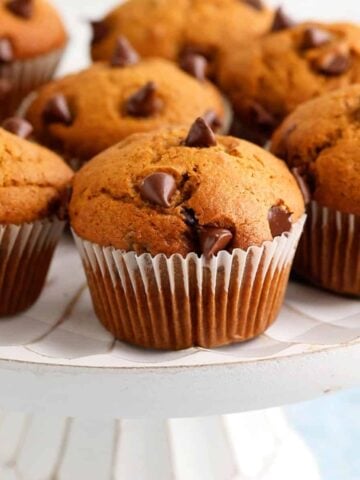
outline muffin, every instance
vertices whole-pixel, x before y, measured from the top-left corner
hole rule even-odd
[[[219,83],[233,104],[236,118],[236,134],[260,144],[265,144],[281,121],[300,104],[322,94],[360,81],[360,28],[350,24],[332,24],[306,23],[290,28],[279,29],[279,24],[275,31],[249,44],[247,49],[231,48],[224,52],[220,62],[221,64]]]
[[[176,61],[185,55],[197,53],[205,56],[209,62],[209,75],[214,74],[219,48],[223,46],[225,42],[231,46],[236,41],[247,48],[249,39],[268,30],[273,18],[272,12],[259,0],[180,0],[175,2],[171,0],[129,0],[112,11],[101,21],[93,22],[93,35],[91,51],[94,60],[108,60],[111,56],[117,36],[121,34],[126,36],[143,56],[157,56]]]
[[[0,316],[10,316],[27,309],[36,301],[43,287],[54,250],[64,227],[64,211],[68,188],[72,179],[72,171],[57,155],[25,139],[31,134],[32,128],[24,119],[12,118],[5,121],[0,131],[0,298]]]
[[[167,60],[155,58],[140,60],[135,52],[124,38],[120,38],[115,52],[110,63],[99,63],[81,72],[55,81],[41,88],[25,115],[33,125],[35,138],[40,142],[55,149],[75,168],[110,146],[134,133],[150,131],[168,125],[181,124],[190,125],[195,117],[203,115],[215,124],[220,124],[224,118],[224,102],[219,92],[203,77],[201,67],[195,62],[192,76]]]
[[[51,79],[60,60],[67,41],[67,36],[62,21],[53,7],[45,0],[0,0],[0,98],[1,104],[0,119],[4,119],[15,112],[23,98],[32,90]]]
[[[135,135],[95,157],[75,175],[73,193],[70,205],[70,219],[87,276],[95,310],[102,323],[118,339],[149,348],[177,350],[193,346],[212,347],[247,340],[260,334],[274,321],[281,306],[296,245],[302,230],[304,207],[302,195],[293,177],[283,162],[256,146],[232,137],[215,136],[206,122],[199,117],[189,130],[182,127],[166,128],[155,132]]]
[[[317,285],[341,294],[360,295],[360,173],[358,155],[360,144],[360,85],[354,85],[327,94],[302,105],[289,116],[274,134],[272,145],[272,151],[285,160],[294,172],[308,199],[308,220],[295,262],[295,271],[302,277]]]

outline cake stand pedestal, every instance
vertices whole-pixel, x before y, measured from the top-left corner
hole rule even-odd
[[[295,283],[290,284],[284,306],[277,322],[266,334],[251,342],[212,350],[194,348],[179,352],[154,352],[135,348],[115,341],[102,327],[93,313],[80,262],[69,238],[59,248],[43,295],[32,309],[16,318],[3,319],[0,324],[0,480],[286,480],[316,480],[320,478],[316,463],[307,447],[288,425],[278,406],[309,399],[360,384],[360,370],[356,367],[360,361],[360,301],[339,297]]]
[[[279,408],[273,410],[217,417],[164,420],[118,420],[70,418],[9,413],[1,415],[0,434],[0,479],[5,480],[133,480],[251,480],[255,479],[272,480],[304,480],[320,480],[317,465],[310,452],[299,437],[289,427]]]

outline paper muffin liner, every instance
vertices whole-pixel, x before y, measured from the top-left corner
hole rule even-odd
[[[254,337],[265,331],[274,321],[282,304],[294,255],[305,222],[305,216],[293,226],[292,231],[265,243],[260,247],[252,247],[245,251],[236,248],[231,254],[224,250],[210,260],[191,252],[185,258],[177,254],[167,257],[162,254],[154,256],[121,251],[112,247],[103,247],[80,238],[74,233],[75,240],[81,256],[87,277],[95,311],[103,324],[117,339],[148,348],[176,350],[193,346],[212,347],[243,341]]]
[[[0,121],[15,114],[20,106],[22,101],[27,95],[38,87],[52,79],[56,69],[63,55],[64,49],[59,49],[51,53],[24,60],[19,60],[9,63],[0,64],[0,81],[8,82],[11,87],[10,91],[1,97]]]
[[[320,287],[342,294],[360,296],[360,216],[344,213],[321,205],[313,200],[308,206],[308,220],[304,230],[294,262],[294,271],[301,277]]]
[[[18,225],[0,225],[0,317],[10,316],[29,308],[38,298],[44,285],[53,254],[66,222],[54,218]]]

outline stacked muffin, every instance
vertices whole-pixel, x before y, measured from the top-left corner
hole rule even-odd
[[[95,311],[103,324],[117,338],[146,348],[179,349],[194,346],[211,347],[248,340],[264,332],[274,321],[281,306],[307,210],[309,218],[296,255],[295,272],[306,280],[339,293],[360,295],[359,215],[360,206],[356,149],[359,143],[360,103],[360,41],[360,27],[350,24],[295,23],[281,8],[274,12],[259,0],[179,0],[127,0],[104,17],[92,22],[91,54],[95,63],[85,70],[48,83],[67,40],[65,30],[55,10],[44,0],[7,0],[0,3],[0,94],[4,99],[0,117],[12,116],[26,94],[33,92],[23,105],[24,119],[9,117],[0,130],[0,198],[0,315],[12,315],[32,305],[42,290],[52,254],[65,222],[69,200],[69,218],[86,273]],[[233,112],[231,132],[234,136],[225,136],[230,127],[229,103]],[[260,148],[271,141],[271,153]],[[67,164],[79,171],[74,175]]]

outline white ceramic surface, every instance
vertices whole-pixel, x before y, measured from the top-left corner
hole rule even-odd
[[[32,309],[17,317],[0,320],[0,378],[1,386],[0,407],[8,409],[53,412],[73,416],[141,417],[149,415],[163,417],[208,415],[258,409],[313,397],[324,393],[360,383],[360,371],[354,367],[360,359],[360,301],[343,298],[296,283],[290,284],[285,305],[277,322],[266,334],[251,342],[210,350],[197,348],[176,352],[158,352],[140,349],[115,341],[101,325],[94,315],[80,260],[72,241],[68,236],[62,243],[56,254],[46,287],[40,299]]]

